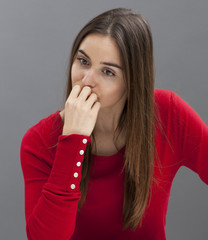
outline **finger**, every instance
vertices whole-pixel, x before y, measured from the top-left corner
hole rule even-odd
[[[80,85],[75,85],[72,89],[69,95],[70,98],[77,98],[78,97],[81,90],[81,89]]]
[[[91,108],[93,104],[97,101],[98,98],[96,94],[94,93],[92,93],[88,98],[86,101],[86,104]]]
[[[92,110],[92,111],[96,116],[97,118],[97,115],[100,109],[101,105],[101,103],[99,102],[97,102],[93,105]]]
[[[91,88],[88,86],[84,86],[86,87],[83,87],[80,93],[78,98],[79,98],[85,101],[87,99],[91,92]]]

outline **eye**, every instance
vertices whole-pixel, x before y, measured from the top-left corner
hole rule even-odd
[[[108,76],[115,76],[115,74],[111,71],[109,69],[105,69],[103,70],[104,74],[106,74]]]
[[[80,63],[82,65],[89,65],[88,61],[85,59],[81,57],[77,58],[77,59]]]

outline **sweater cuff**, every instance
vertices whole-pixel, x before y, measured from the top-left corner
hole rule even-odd
[[[71,191],[75,192],[79,191],[79,187],[81,179],[81,173],[82,163],[84,159],[84,153],[87,146],[91,141],[90,137],[88,136],[76,134],[69,135],[60,135],[58,138],[58,144],[55,157],[50,175],[47,183],[53,187],[57,188],[57,186],[65,191]]]

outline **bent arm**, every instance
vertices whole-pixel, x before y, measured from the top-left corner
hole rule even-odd
[[[208,127],[194,109],[190,107],[187,103],[176,94],[172,92],[172,107],[173,111],[172,116],[172,122],[174,125],[174,129],[173,134],[176,141],[179,159],[181,160],[182,165],[187,167],[197,173],[204,183],[208,184]]]
[[[73,233],[75,228],[77,208],[81,195],[79,188],[81,177],[81,169],[84,156],[84,152],[88,143],[92,140],[87,136],[75,134],[69,135],[60,135],[58,138],[58,144],[53,163],[52,170],[48,158],[49,155],[47,155],[41,151],[40,140],[34,134],[29,131],[23,138],[21,145],[21,163],[25,184],[25,206],[26,228],[27,236],[29,240],[38,240],[43,239],[58,240],[69,240]]]

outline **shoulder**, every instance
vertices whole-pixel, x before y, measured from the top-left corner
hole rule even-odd
[[[29,128],[24,134],[22,138],[21,147],[27,145],[44,145],[50,147],[50,145],[55,145],[57,142],[58,137],[61,133],[62,132],[63,122],[61,117],[59,113],[60,111],[61,110],[57,110],[57,111],[42,119],[38,122]]]
[[[54,146],[58,143],[58,137],[61,133],[62,124],[62,120],[59,114],[59,110],[54,113],[44,118],[28,129],[23,136],[20,146],[20,160],[23,173],[24,177],[28,179],[33,178],[41,177],[45,177],[49,175],[51,170],[56,149]]]
[[[175,92],[177,91],[174,91],[166,89],[155,89],[154,91],[155,101],[161,104],[168,104],[172,103],[171,104],[177,101],[183,101],[181,102],[185,101],[180,97],[178,93]]]
[[[166,115],[169,110],[170,110],[172,103],[172,97],[174,93],[173,91],[165,89],[155,89],[154,92],[155,107],[157,112],[161,115]]]
[[[174,91],[166,89],[155,89],[154,92],[155,102],[158,107],[161,111],[174,110],[175,107],[179,107],[183,105],[184,105],[185,101],[179,96],[179,94]]]
[[[188,104],[185,103],[185,102],[175,91],[163,89],[155,89],[154,93],[155,99],[155,112],[157,116],[157,123],[162,126],[164,130],[169,128],[175,126],[181,117],[181,112],[185,109],[187,109]]]
[[[189,102],[185,97],[181,97],[176,91],[167,90],[163,89],[155,89],[155,101],[156,105],[160,108],[160,110],[167,114],[167,109],[173,115],[180,115],[185,112],[187,113],[190,112],[193,114],[194,110],[195,111],[191,106]]]
[[[171,100],[172,102],[172,97],[177,94],[171,90],[165,89],[155,89],[154,92],[155,102],[159,104],[170,104]]]

